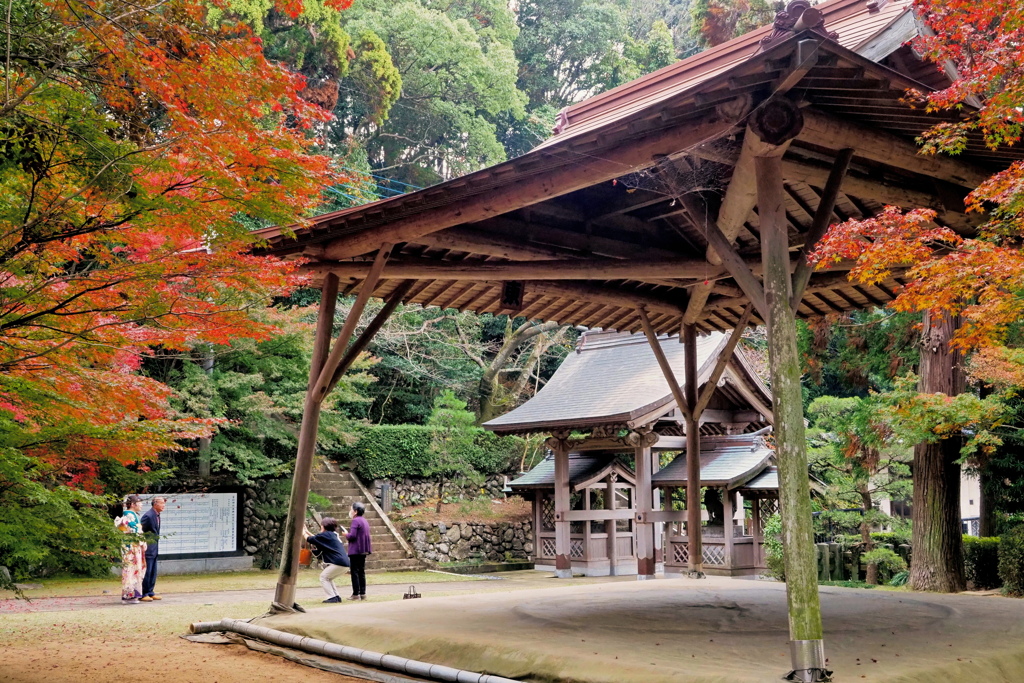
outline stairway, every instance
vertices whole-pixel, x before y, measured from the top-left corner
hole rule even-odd
[[[417,558],[409,556],[393,535],[385,522],[375,508],[366,497],[355,480],[355,475],[348,471],[322,471],[314,473],[311,485],[311,491],[330,500],[332,505],[323,513],[323,517],[334,517],[340,525],[347,528],[350,524],[349,511],[353,502],[360,501],[366,505],[365,517],[370,526],[373,552],[367,559],[366,566],[367,571],[399,571],[420,570],[425,568],[425,563]]]

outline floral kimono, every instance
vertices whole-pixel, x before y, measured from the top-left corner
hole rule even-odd
[[[142,596],[142,584],[145,572],[144,565],[144,555],[146,547],[146,543],[140,539],[136,542],[132,542],[125,545],[122,552],[122,601],[137,602]],[[126,510],[123,516],[114,521],[118,527],[127,534],[143,535],[139,514],[131,510]]]

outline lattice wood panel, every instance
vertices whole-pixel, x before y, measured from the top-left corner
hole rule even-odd
[[[579,540],[570,540],[570,558],[578,559],[582,559],[584,556],[584,545],[583,541]]]
[[[714,565],[725,565],[725,548],[721,546],[704,545],[702,549],[702,556],[705,564]]]
[[[553,497],[549,496],[545,496],[542,501],[541,512],[541,521],[542,529],[548,531],[553,531],[555,528],[554,518],[555,504]]]
[[[760,507],[760,512],[762,524],[771,516],[778,513],[780,509],[778,499],[772,498],[767,498],[765,499],[760,499],[758,503]]]
[[[554,539],[544,538],[541,543],[541,557],[555,557],[556,553],[556,543]]]
[[[672,550],[673,564],[680,565],[686,565],[689,559],[688,550],[688,545],[681,543],[671,543]]]

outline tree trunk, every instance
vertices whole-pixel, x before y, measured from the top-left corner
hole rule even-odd
[[[211,451],[212,441],[212,437],[204,437],[199,439],[198,456],[198,473],[200,478],[205,479],[209,479],[211,475],[212,463],[212,455]],[[212,350],[208,348],[204,355],[201,366],[207,375],[211,375],[213,371],[215,360]]]
[[[959,497],[961,469],[958,463],[961,438],[947,438],[936,443],[920,444],[915,447],[913,460],[912,563],[909,584],[915,590],[941,592],[957,592],[965,589]],[[944,393],[953,397],[965,390],[965,381],[960,355],[950,348],[949,343],[959,321],[948,314],[934,315],[926,313],[923,324],[923,344],[919,373],[919,390],[924,393]]]
[[[439,514],[441,513],[442,504],[443,500],[443,493],[445,482],[444,478],[440,478],[438,485],[438,497],[435,512]]]
[[[869,552],[873,549],[874,545],[870,535],[871,529],[867,514],[873,507],[867,481],[858,484],[858,491],[862,500],[862,505],[864,512],[860,526],[861,535],[864,552]],[[877,564],[872,563],[867,565],[865,582],[873,586],[878,584],[878,568]]]

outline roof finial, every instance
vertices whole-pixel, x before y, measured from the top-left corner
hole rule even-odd
[[[838,34],[834,32],[827,32],[824,26],[824,16],[822,12],[812,7],[808,0],[790,0],[785,9],[777,13],[771,33],[760,39],[758,53],[796,33],[809,30],[834,40],[838,38]]]

